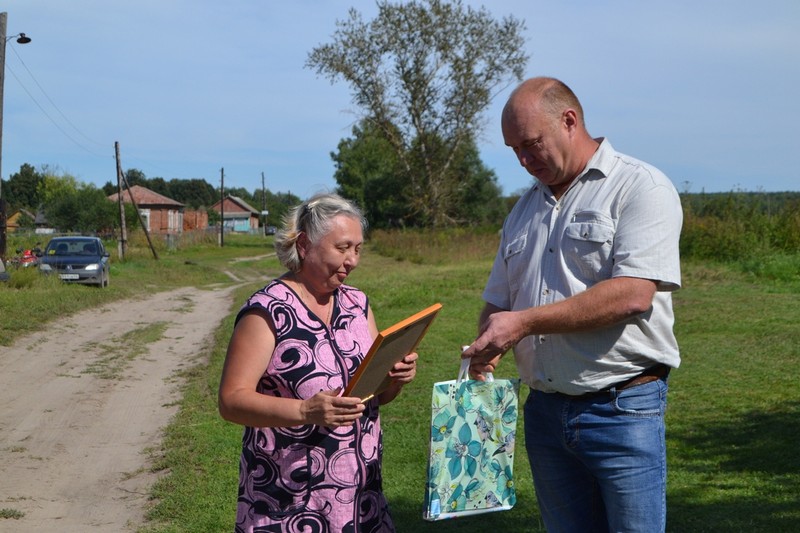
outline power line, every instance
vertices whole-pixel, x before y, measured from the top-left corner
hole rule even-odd
[[[44,108],[23,83],[10,66],[6,64],[6,66],[11,73],[31,99],[42,112],[58,130],[79,147],[91,154],[100,157],[107,157],[93,151],[82,144],[62,128]]]
[[[44,107],[23,82],[10,65],[6,64],[8,69],[31,100],[45,116],[60,132],[77,146],[91,155],[102,158],[115,158],[112,154],[104,155],[87,146],[68,132]],[[72,121],[66,115],[52,99],[22,58],[13,45],[9,46],[30,77],[55,111],[60,115],[61,119],[83,138],[90,143],[105,149],[106,145],[91,138],[87,135]],[[137,162],[154,174],[170,172],[161,165],[129,153],[126,156],[127,160]],[[167,178],[169,176],[161,176]]]
[[[113,155],[104,155],[100,154],[81,143],[63,128],[59,124],[35,97],[13,70],[10,65],[6,64],[7,68],[33,102],[55,127],[66,137],[79,147],[90,154],[102,158],[109,157],[113,158]],[[9,46],[25,69],[40,91],[65,122],[82,137],[91,143],[104,148],[106,145],[89,137],[71,121],[47,93],[30,69],[13,46]],[[129,156],[129,158],[154,168],[167,171],[158,165],[134,156]]]
[[[81,131],[60,109],[50,97],[41,85],[13,46],[12,45],[12,50],[41,92],[47,99],[53,107],[70,126],[85,139],[99,146],[105,147],[105,145],[90,138]]]

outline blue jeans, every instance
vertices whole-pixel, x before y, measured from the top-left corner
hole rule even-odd
[[[620,391],[580,398],[532,390],[524,407],[526,448],[530,462],[537,498],[547,532],[570,533],[613,532],[646,533],[664,531],[666,522],[666,458],[664,413],[666,408],[667,384],[665,378]]]

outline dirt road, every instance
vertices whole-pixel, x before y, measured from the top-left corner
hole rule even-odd
[[[132,531],[143,522],[148,491],[155,478],[148,470],[147,448],[158,447],[162,430],[176,412],[180,382],[175,372],[203,361],[208,355],[210,336],[232,304],[231,288],[212,290],[185,288],[132,300],[122,301],[53,322],[42,332],[21,339],[9,348],[0,346],[0,509],[19,518],[0,518],[0,532],[58,531],[63,533]],[[148,333],[159,340],[147,339]]]

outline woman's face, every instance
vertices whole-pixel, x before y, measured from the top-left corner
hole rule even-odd
[[[301,274],[305,281],[316,291],[324,293],[331,292],[344,283],[349,274],[358,264],[363,238],[361,223],[355,218],[345,215],[337,215],[331,221],[330,230],[320,239],[312,244],[306,237],[300,244],[300,252],[302,260]]]

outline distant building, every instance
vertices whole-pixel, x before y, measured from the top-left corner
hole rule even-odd
[[[27,210],[23,208],[17,211],[11,215],[7,218],[7,232],[11,233],[17,231],[20,227],[20,219],[23,217],[27,217],[33,222],[35,221],[36,215]]]
[[[36,213],[35,220],[35,234],[52,234],[55,232],[55,228],[52,227],[47,219],[43,210],[41,206],[40,206]]]
[[[204,230],[208,228],[209,222],[208,212],[204,210],[187,210],[184,212],[183,223],[183,230],[185,231]]]
[[[222,214],[224,227],[226,230],[234,232],[258,232],[260,212],[248,204],[237,196],[227,195],[223,201],[219,201],[210,208],[215,211]]]
[[[33,221],[34,234],[51,234],[55,232],[55,229],[50,226],[41,207],[40,207],[36,214],[33,213],[23,208],[11,215],[7,220],[7,230],[9,233],[18,231],[21,229],[20,224],[20,220],[24,215]]]
[[[123,202],[132,204],[131,195],[137,207],[147,230],[153,234],[178,234],[183,232],[184,226],[184,204],[171,199],[139,185],[135,185],[129,189],[122,191]],[[119,195],[115,193],[107,198],[117,203]]]

